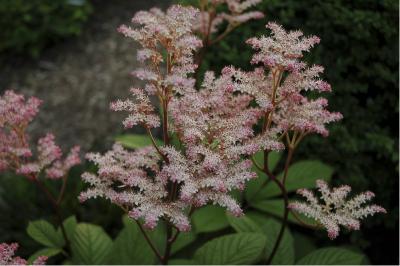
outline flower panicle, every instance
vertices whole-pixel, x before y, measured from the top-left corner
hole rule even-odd
[[[56,144],[54,135],[50,133],[39,139],[37,144],[36,153],[33,153],[29,143],[29,136],[26,130],[30,123],[38,113],[41,101],[33,96],[26,101],[24,96],[8,89],[0,98],[0,170],[12,170],[31,179],[45,169],[47,179],[58,179],[65,175],[71,167],[80,163],[79,152],[79,147],[77,146],[71,149],[70,153],[63,161],[61,148]]]
[[[350,187],[346,185],[330,189],[327,183],[322,180],[317,180],[316,185],[321,196],[319,200],[313,193],[313,192],[306,189],[300,189],[296,192],[307,199],[307,202],[301,202],[297,201],[289,204],[290,209],[315,220],[327,230],[329,238],[334,239],[339,235],[340,229],[340,225],[343,226],[349,230],[360,230],[360,221],[366,217],[378,213],[386,213],[386,211],[383,207],[376,205],[365,205],[374,197],[373,193],[368,191],[357,195],[350,199],[347,199],[351,189]]]

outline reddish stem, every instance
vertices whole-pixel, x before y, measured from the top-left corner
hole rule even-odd
[[[151,248],[152,250],[161,262],[164,260],[163,256],[159,253],[157,249],[149,237],[146,232],[143,228],[141,224],[136,220],[135,220],[143,235],[144,235],[145,239]]]

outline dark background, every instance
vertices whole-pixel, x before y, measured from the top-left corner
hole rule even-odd
[[[265,34],[265,21],[275,21],[290,29],[300,29],[307,34],[315,34],[322,38],[320,45],[312,51],[306,60],[311,63],[321,64],[326,68],[325,77],[332,85],[333,93],[328,96],[331,111],[341,111],[344,116],[342,121],[330,127],[330,135],[327,139],[319,136],[308,137],[303,143],[294,159],[316,158],[335,167],[334,184],[351,184],[354,191],[371,190],[377,194],[375,201],[389,210],[387,215],[380,215],[367,219],[360,231],[347,234],[332,242],[319,234],[315,235],[322,246],[328,242],[332,245],[350,243],[364,250],[373,264],[398,264],[398,201],[399,197],[398,148],[398,91],[398,44],[398,1],[380,0],[306,0],[265,0],[257,8],[265,12],[266,19],[249,23],[239,28],[209,52],[204,67],[219,71],[224,65],[232,65],[246,69],[252,69],[248,62],[252,52],[243,42],[251,36]],[[106,0],[0,0],[0,66],[0,91],[11,88],[29,95],[36,95],[44,100],[41,113],[32,128],[33,139],[44,134],[44,128],[55,133],[64,148],[76,143],[82,145],[85,151],[107,149],[114,135],[121,132],[120,116],[108,111],[108,103],[113,99],[127,94],[127,89],[133,82],[128,74],[135,66],[135,45],[114,32],[120,23],[127,23],[136,11],[156,5],[166,7],[169,1]],[[32,254],[38,247],[26,236],[25,229],[28,221],[43,217],[51,219],[51,208],[29,182],[17,176],[5,174],[0,177],[0,242],[19,241],[23,247],[21,255]],[[76,197],[81,189],[79,176],[85,166],[73,170],[67,201],[64,207],[65,215],[75,213],[79,208],[78,219],[105,225],[112,236],[120,227],[118,210],[100,201],[79,206]]]

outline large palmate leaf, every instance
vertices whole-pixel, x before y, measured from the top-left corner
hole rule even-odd
[[[200,233],[211,232],[220,230],[229,226],[228,220],[227,220],[225,212],[225,208],[220,207],[212,205],[204,206],[192,214],[192,221],[194,229],[196,233]]]
[[[294,243],[295,249],[296,260],[298,260],[302,258],[306,255],[312,252],[317,249],[316,245],[313,238],[304,234],[300,233],[294,233],[293,235],[294,239]]]
[[[157,258],[148,244],[145,239],[136,222],[129,218],[125,216],[123,219],[124,227],[118,235],[114,242],[112,250],[111,264],[119,264],[126,265],[135,264],[139,265],[154,264],[157,262]],[[160,248],[159,243],[160,241],[153,236],[160,232],[158,231],[154,231],[148,234],[152,241],[157,244],[157,248]],[[160,229],[160,226],[156,227]],[[158,237],[161,238],[162,236]]]
[[[249,217],[245,216],[239,217],[235,217],[231,215],[227,214],[228,221],[229,223],[234,230],[239,233],[249,232],[258,233],[263,233],[262,229],[258,226],[256,222],[252,221]]]
[[[173,259],[168,262],[168,265],[196,265],[196,262],[194,260],[182,259]]]
[[[75,216],[71,216],[69,217],[63,221],[63,225],[65,229],[68,239],[72,239],[74,235],[75,229],[77,225],[78,224]],[[60,234],[62,234],[61,228],[59,227],[57,231]]]
[[[289,230],[289,228],[285,228],[284,234],[278,247],[277,251],[272,260],[270,264],[277,265],[290,265],[295,262],[295,258],[294,241],[292,236]],[[266,243],[265,255],[265,259],[268,259],[273,249],[275,244],[278,237],[279,232],[281,228],[281,223],[273,219],[266,219],[264,223],[261,226],[262,229],[267,238]]]
[[[197,264],[222,265],[252,264],[258,261],[264,248],[266,239],[262,234],[252,233],[239,233],[228,235],[213,239],[205,244],[197,250],[194,256],[194,259]]]
[[[307,255],[298,261],[297,264],[302,265],[362,265],[365,257],[364,255],[347,249],[334,247],[329,248],[325,248],[319,249]]]
[[[120,135],[115,138],[115,140],[123,145],[124,147],[129,148],[136,149],[134,148],[139,148],[147,146],[152,145],[152,143],[150,137],[146,135],[130,134],[123,134],[125,135]],[[161,145],[163,144],[161,140],[155,139],[157,145]]]
[[[81,223],[76,226],[74,236],[72,239],[71,247],[73,255],[73,259],[72,259],[75,264],[105,264],[108,262],[113,243],[111,239],[100,226],[95,225],[91,224]]]
[[[333,168],[328,165],[323,163],[319,161],[311,160],[301,161],[294,164],[289,168],[288,174],[285,185],[287,191],[291,192],[295,191],[300,188],[314,188],[316,180],[321,179],[329,182],[333,173]],[[262,194],[271,197],[281,195],[279,187],[273,182],[263,190]],[[282,172],[278,177],[281,181],[283,177],[283,173]]]
[[[171,253],[172,254],[176,253],[190,244],[195,241],[196,237],[196,236],[192,231],[190,232],[181,232],[178,236],[176,240],[172,246]]]
[[[62,236],[61,232],[57,232],[53,226],[48,222],[44,220],[38,220],[29,223],[27,230],[28,235],[34,239],[36,241],[42,244],[47,247],[54,248],[61,248],[64,246],[65,242]]]

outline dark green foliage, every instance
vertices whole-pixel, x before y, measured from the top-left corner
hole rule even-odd
[[[12,54],[29,55],[36,58],[46,46],[63,38],[77,35],[81,32],[82,24],[86,21],[91,10],[91,8],[87,0],[5,0],[0,2],[0,25],[1,29],[0,36],[0,54],[10,53]]]
[[[265,25],[267,21],[276,21],[288,29],[300,29],[307,35],[312,34],[321,37],[321,44],[311,51],[308,62],[322,65],[326,68],[325,79],[331,83],[334,93],[327,96],[330,102],[329,110],[340,111],[344,116],[344,120],[331,127],[329,138],[325,139],[319,136],[308,137],[301,146],[294,159],[307,158],[315,158],[334,166],[337,173],[334,183],[349,183],[357,193],[368,189],[377,193],[376,201],[390,211],[387,215],[375,217],[366,222],[361,232],[352,236],[351,240],[362,248],[366,249],[375,262],[384,263],[397,263],[397,246],[392,246],[384,251],[378,247],[386,241],[397,243],[398,227],[398,102],[398,1],[358,0],[353,1],[339,0],[320,1],[316,0],[305,1],[291,0],[265,0],[256,8],[265,12],[266,20],[253,21],[238,28],[223,41],[210,50],[202,69],[211,68],[219,72],[224,65],[232,65],[248,70],[253,68],[248,62],[253,51],[243,42],[252,36],[266,34]]]

